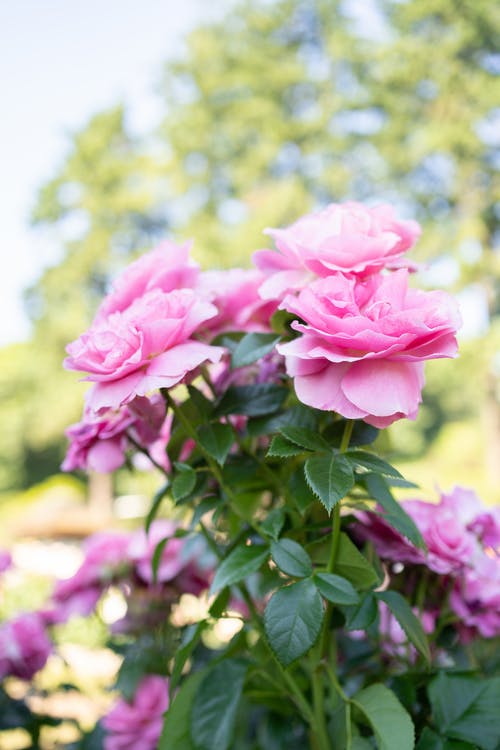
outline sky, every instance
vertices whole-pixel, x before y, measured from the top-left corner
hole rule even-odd
[[[2,83],[2,115],[0,119],[0,213],[3,241],[3,272],[0,276],[0,346],[28,338],[29,324],[22,307],[22,290],[37,279],[44,267],[57,261],[56,249],[48,235],[29,227],[29,217],[39,188],[55,174],[69,149],[71,134],[79,130],[94,113],[122,101],[130,106],[130,123],[137,132],[146,131],[158,121],[160,108],[154,89],[164,60],[182,52],[185,33],[224,10],[228,0],[108,0],[3,0],[0,4],[0,79]]]

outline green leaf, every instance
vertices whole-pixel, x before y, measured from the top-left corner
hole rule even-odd
[[[290,477],[290,496],[301,514],[303,515],[311,504],[316,499],[306,480],[304,473],[303,468],[297,468]]]
[[[304,654],[313,646],[320,632],[324,614],[323,602],[320,595],[311,579],[305,579],[275,591],[267,605],[264,616],[265,631],[270,645],[279,660],[285,667]]]
[[[148,532],[153,521],[156,516],[162,501],[168,493],[171,484],[167,481],[154,496],[153,498],[151,507],[147,515],[145,524],[146,532]]]
[[[312,563],[309,556],[303,547],[295,541],[287,538],[271,542],[271,554],[272,558],[280,570],[288,575],[299,578],[304,578],[311,575],[313,571]]]
[[[428,727],[424,727],[418,743],[415,750],[477,750],[478,745],[446,739],[440,736]]]
[[[304,452],[304,449],[298,446],[294,443],[286,439],[280,435],[272,437],[271,443],[267,452],[267,457],[289,457],[298,455]]]
[[[191,733],[196,750],[227,750],[231,745],[237,712],[248,667],[247,663],[236,659],[225,659],[219,663],[205,675],[196,692],[191,715]]]
[[[296,315],[285,310],[277,310],[271,317],[270,324],[272,329],[278,333],[290,335],[293,331],[289,325],[298,317]]]
[[[352,737],[351,743],[347,746],[347,750],[373,750],[373,746],[370,741],[363,737],[359,736]]]
[[[170,539],[170,537],[167,537],[160,540],[156,546],[153,553],[151,566],[152,565],[153,582],[156,583],[157,579],[158,570],[163,552],[165,547]]]
[[[224,587],[216,597],[211,605],[209,609],[209,614],[215,618],[219,618],[224,611],[226,611],[231,596],[231,592],[229,587]]]
[[[183,683],[179,691],[170,705],[165,716],[162,733],[158,745],[158,750],[197,750],[191,738],[191,715],[194,699],[198,689],[206,674],[205,670],[189,676]]]
[[[190,397],[192,401],[198,410],[200,416],[207,420],[210,418],[213,407],[213,404],[202,392],[192,385],[188,385],[188,390]]]
[[[375,454],[360,450],[348,450],[344,455],[357,466],[360,466],[373,472],[392,477],[404,479],[398,470],[382,459]]]
[[[359,596],[356,590],[348,580],[338,575],[330,573],[315,573],[314,578],[316,584],[322,596],[332,603],[342,605],[356,605],[359,601]]]
[[[344,607],[344,613],[346,617],[345,627],[347,631],[362,630],[366,630],[376,619],[378,612],[376,600],[371,592],[366,592],[357,605]]]
[[[365,446],[373,443],[379,434],[380,430],[372,426],[361,420],[355,420],[349,443],[350,447],[361,446]],[[340,420],[335,422],[325,429],[324,434],[325,439],[329,441],[333,446],[339,448],[345,431],[345,420]]]
[[[169,680],[169,691],[172,696],[181,678],[182,671],[188,659],[199,642],[201,634],[207,624],[204,619],[195,624],[187,626],[183,634],[182,640],[180,645],[176,651],[173,665]]]
[[[338,574],[346,578],[358,589],[365,589],[370,588],[379,583],[379,579],[374,568],[357,548],[350,538],[345,532],[341,532],[338,551],[335,563],[335,569]]]
[[[281,336],[275,334],[259,333],[249,333],[242,338],[233,352],[232,357],[232,368],[239,368],[250,364],[263,357],[274,349],[276,345],[280,340]]]
[[[328,511],[331,512],[333,508],[352,488],[354,484],[354,477],[352,468],[348,461],[341,455],[327,455],[323,456],[313,456],[306,461],[305,468],[305,476],[312,490],[319,498]]]
[[[425,543],[420,532],[412,519],[398,502],[393,497],[387,482],[382,476],[371,473],[362,478],[371,496],[381,505],[385,512],[383,516],[387,523],[389,524],[417,547],[425,549]]]
[[[197,478],[196,472],[189,465],[181,463],[176,463],[175,466],[178,472],[174,478],[172,484],[172,496],[175,502],[181,500],[189,495],[193,490],[196,484]]]
[[[309,429],[303,427],[292,425],[281,427],[280,431],[282,435],[290,441],[311,451],[330,451],[331,448],[327,441],[323,439],[320,434]]]
[[[415,736],[412,720],[393,692],[381,684],[374,684],[362,690],[355,695],[352,701],[357,708],[362,711],[372,728],[376,739],[379,750],[414,750]]]
[[[222,467],[234,443],[235,439],[233,428],[228,424],[217,423],[215,424],[206,424],[201,426],[198,430],[198,436],[200,444],[214,460],[215,459]]]
[[[229,586],[242,580],[257,571],[268,556],[269,552],[267,546],[253,545],[240,545],[231,551],[231,553],[219,564],[209,592],[213,593],[226,586]]]
[[[277,540],[285,522],[285,513],[284,509],[280,507],[276,507],[270,511],[260,525],[260,530],[275,540]]]
[[[434,723],[441,733],[450,738],[472,743],[483,750],[497,750],[500,736],[500,677],[489,679],[478,677],[448,674],[442,672],[429,684],[428,693],[433,711]]]
[[[431,658],[429,645],[427,637],[420,622],[415,615],[407,601],[402,595],[395,591],[384,591],[376,593],[377,598],[386,604],[400,625],[410,641],[424,658],[429,665]]]
[[[263,434],[270,434],[279,431],[283,426],[290,425],[305,427],[312,430],[316,429],[317,421],[317,414],[315,410],[300,404],[298,404],[280,413],[269,416],[256,417],[248,420],[247,429],[249,437],[257,437]]]
[[[219,417],[235,414],[249,416],[256,416],[267,415],[279,410],[289,393],[288,388],[275,384],[265,383],[252,385],[236,386],[230,386],[224,394],[214,410],[214,416]]]

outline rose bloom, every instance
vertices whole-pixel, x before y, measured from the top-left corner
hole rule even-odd
[[[214,304],[218,311],[217,315],[206,324],[212,338],[222,333],[230,331],[259,332],[270,332],[270,318],[276,310],[276,302],[264,301],[259,294],[259,289],[265,278],[258,270],[230,269],[231,270],[210,271],[200,274],[197,289],[201,295]]]
[[[170,388],[182,382],[187,375],[207,360],[217,362],[225,351],[219,347],[213,347],[190,338],[205,322],[217,314],[217,309],[211,304],[202,300],[192,290],[184,289],[167,293],[155,289],[134,300],[131,305],[122,312],[115,312],[96,323],[85,333],[67,347],[69,356],[64,363],[66,368],[87,372],[87,380],[96,382],[87,397],[87,406],[95,411],[106,407],[115,408],[158,388]]]
[[[61,466],[62,471],[72,471],[76,469],[90,470],[103,473],[111,473],[124,464],[128,443],[126,433],[127,429],[134,423],[134,416],[125,408],[118,411],[108,410],[103,414],[97,416],[87,408],[81,421],[68,427],[65,432],[70,442],[66,456]]]
[[[151,290],[156,289],[166,292],[184,288],[192,288],[196,283],[199,271],[198,265],[189,259],[190,242],[179,245],[169,241],[165,241],[156,248],[129,265],[118,277],[113,283],[111,291],[105,298],[99,308],[96,317],[96,321],[106,319],[112,312],[121,312],[131,305],[134,300]]]
[[[0,627],[0,679],[8,675],[12,675],[25,680],[30,680],[36,672],[44,666],[52,649],[52,646],[45,629],[43,619],[36,613],[23,614],[12,620],[4,623]]]
[[[302,335],[276,347],[286,357],[287,373],[293,377],[297,396],[304,403],[319,409],[334,411],[349,419],[362,419],[380,429],[403,417],[415,419],[424,382],[424,360],[455,356],[457,349],[455,333],[461,321],[456,304],[448,294],[438,291],[426,292],[408,288],[408,270],[402,269],[388,275],[375,274],[363,280],[338,274],[313,282],[296,296],[288,295],[280,306],[299,317],[302,322],[294,321],[291,327]]]
[[[104,750],[156,750],[163,726],[163,716],[169,705],[167,680],[159,676],[149,675],[141,680],[131,703],[121,698],[102,720],[102,724],[107,732],[104,742]]]
[[[450,596],[450,606],[460,619],[459,631],[463,641],[468,642],[479,634],[482,638],[490,638],[500,636],[500,558],[493,555],[483,554],[475,558],[473,566],[465,572],[464,576],[456,581],[455,586]]]
[[[347,202],[343,204],[331,204],[324,209],[304,216],[287,228],[265,230],[274,240],[278,251],[266,250],[257,251],[253,256],[256,266],[269,277],[261,287],[260,292],[264,299],[278,299],[288,290],[301,288],[315,277],[325,277],[337,272],[366,275],[384,268],[401,265],[400,256],[413,245],[420,234],[420,227],[415,221],[398,221],[391,206],[383,205],[371,208],[355,202]]]

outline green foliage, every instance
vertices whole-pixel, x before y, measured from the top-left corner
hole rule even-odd
[[[244,546],[240,545],[233,550],[229,554],[218,567],[217,572],[211,587],[211,591],[215,592],[224,587],[237,583],[258,570],[266,559],[269,553],[268,548],[256,545]]]
[[[273,560],[280,570],[290,576],[298,578],[304,578],[310,576],[313,571],[312,563],[307,553],[301,545],[291,539],[284,538],[271,543],[271,555]]]
[[[273,651],[283,666],[287,666],[306,653],[314,644],[319,634],[324,615],[324,611],[321,597],[312,580],[307,578],[279,589],[274,593],[266,607],[264,619],[266,636]]]
[[[352,488],[354,484],[354,477],[351,465],[343,455],[314,456],[308,459],[305,465],[305,474],[308,484],[321,501],[330,513],[334,507]]]
[[[240,660],[232,659],[226,659],[218,664],[206,674],[197,689],[193,704],[191,716],[191,733],[196,750],[226,750],[230,747],[236,720],[236,715],[248,667],[246,663]]]
[[[429,665],[431,658],[429,645],[427,637],[420,622],[415,615],[405,598],[397,592],[392,591],[377,592],[377,598],[385,603],[399,623],[410,641],[416,648],[424,658]]]
[[[500,734],[500,717],[497,709],[500,704],[500,678],[488,679],[465,675],[441,673],[430,684],[428,690],[433,713],[433,721],[440,735],[452,739],[475,744],[482,750],[497,750]]]
[[[413,750],[415,741],[414,728],[410,717],[393,693],[381,684],[375,684],[362,690],[355,695],[352,702],[364,715],[372,727],[379,750]]]

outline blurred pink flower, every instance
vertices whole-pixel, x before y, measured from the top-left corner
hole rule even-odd
[[[87,379],[96,382],[87,397],[87,405],[95,411],[106,407],[115,408],[159,388],[170,388],[183,381],[185,377],[205,361],[218,362],[225,350],[219,347],[213,347],[190,338],[205,322],[217,314],[217,309],[211,304],[202,300],[192,290],[184,289],[167,293],[154,289],[137,298],[122,312],[115,312],[97,322],[85,333],[66,347],[69,354],[65,361],[65,368],[87,372]]]
[[[102,720],[102,724],[107,732],[104,742],[104,750],[156,750],[163,726],[163,716],[169,705],[167,680],[159,676],[149,675],[139,683],[132,701],[128,702],[122,698]]]
[[[111,583],[125,577],[130,573],[131,565],[127,557],[130,535],[110,532],[102,532],[89,537],[86,541],[84,552],[85,556],[82,565],[71,578],[57,580],[52,597],[54,607],[46,611],[46,619],[50,622],[63,622],[72,615],[86,616],[93,610],[103,590]]]
[[[398,220],[391,205],[382,205],[371,208],[355,202],[347,202],[343,204],[331,204],[324,209],[304,216],[287,228],[265,230],[274,239],[277,251],[261,250],[254,253],[254,261],[257,267],[269,277],[261,286],[260,293],[264,299],[280,299],[284,292],[303,287],[316,277],[325,277],[337,272],[367,275],[388,267],[401,265],[400,256],[415,243],[420,234],[420,228],[416,222]]]
[[[136,572],[140,579],[149,584],[153,583],[153,575],[152,562],[155,549],[162,540],[168,539],[162,551],[159,562],[156,579],[158,583],[173,583],[180,593],[192,593],[197,595],[210,585],[209,574],[196,564],[197,549],[192,543],[188,544],[186,538],[173,536],[178,528],[176,522],[161,519],[154,521],[147,534],[142,528],[133,533],[127,553],[130,560],[135,564]]]
[[[184,288],[193,288],[197,280],[199,269],[198,265],[189,259],[190,242],[179,245],[166,240],[156,248],[142,256],[126,268],[113,283],[111,291],[105,298],[99,308],[96,317],[95,322],[106,319],[111,313],[124,311],[128,307],[139,297],[152,290],[156,289],[166,292]]]
[[[0,627],[0,678],[11,675],[27,680],[31,679],[37,671],[44,666],[52,649],[51,643],[46,632],[43,619],[36,613],[27,613],[19,616],[12,620],[3,623]]]
[[[456,581],[455,586],[450,596],[450,606],[460,619],[460,630],[464,640],[468,640],[477,635],[488,638],[500,636],[500,557],[483,554],[475,557],[473,566],[465,571],[464,576]]]
[[[8,569],[12,564],[12,559],[11,555],[8,551],[0,549],[0,573]]]
[[[288,295],[280,306],[298,316],[303,322],[295,321],[291,326],[302,335],[289,342],[277,346],[278,351],[286,356],[287,372],[293,377],[297,396],[302,402],[319,409],[335,411],[348,419],[363,419],[374,426],[382,428],[403,417],[415,419],[424,382],[424,360],[456,356],[457,346],[455,334],[461,321],[456,304],[448,294],[439,291],[425,292],[408,288],[408,272],[402,269],[389,275],[373,275],[362,281],[339,274],[313,282],[296,296]]]

